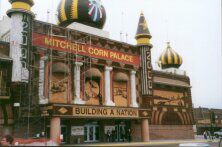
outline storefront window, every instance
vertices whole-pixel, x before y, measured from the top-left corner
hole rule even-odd
[[[97,125],[89,124],[91,125],[86,125],[84,128],[84,138],[85,142],[95,142],[99,141],[99,126]]]

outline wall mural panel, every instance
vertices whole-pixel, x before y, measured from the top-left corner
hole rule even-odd
[[[54,74],[53,73],[52,78],[51,91],[52,94],[51,95],[50,102],[57,103],[67,103],[68,89],[68,76],[66,76],[62,74]]]
[[[52,65],[52,73],[51,77],[50,92],[50,102],[53,103],[67,103],[68,95],[68,91],[69,87],[68,83],[69,79],[69,75],[68,77],[70,71],[69,67],[64,63],[60,62],[54,62]]]
[[[91,105],[100,105],[98,104],[102,103],[102,98],[100,88],[100,78],[93,77],[91,78],[86,78],[85,83],[85,96],[84,100],[86,100],[86,104]]]
[[[184,93],[180,92],[167,91],[159,90],[154,90],[155,99],[154,100],[154,104],[157,105],[166,105],[181,106],[185,106],[185,101],[186,95]]]
[[[127,85],[127,82],[119,81],[114,81],[113,86],[113,91],[114,101],[117,107],[118,106],[123,106],[127,107],[128,101]]]

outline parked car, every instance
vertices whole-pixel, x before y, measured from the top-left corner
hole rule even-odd
[[[218,131],[214,132],[214,135],[217,139],[218,138],[221,136],[222,138],[222,129],[221,129]]]

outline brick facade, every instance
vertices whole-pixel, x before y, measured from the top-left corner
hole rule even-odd
[[[150,125],[150,139],[153,140],[157,140],[164,139],[168,140],[173,139],[194,139],[193,126],[191,125]]]

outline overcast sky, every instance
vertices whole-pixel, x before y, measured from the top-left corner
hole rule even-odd
[[[180,68],[181,70],[185,70],[190,77],[192,88],[192,98],[195,107],[201,106],[203,107],[218,108],[222,108],[222,63],[221,40],[221,0],[102,0],[107,13],[107,19],[104,30],[109,31],[112,39],[116,40],[120,40],[120,31],[128,35],[127,43],[136,44],[134,38],[136,31],[140,12],[143,11],[147,20],[149,29],[153,37],[151,41],[153,45],[152,54],[153,67],[157,70],[156,61],[166,46],[166,42],[170,40],[172,48],[183,57],[183,64]],[[57,22],[55,17],[57,6],[60,0],[35,0],[35,5],[32,10],[37,14],[37,20],[47,21],[47,9],[50,13],[48,21],[53,23]],[[0,0],[0,17],[2,17],[10,7],[8,0]],[[126,42],[126,37],[122,36],[122,41]]]

